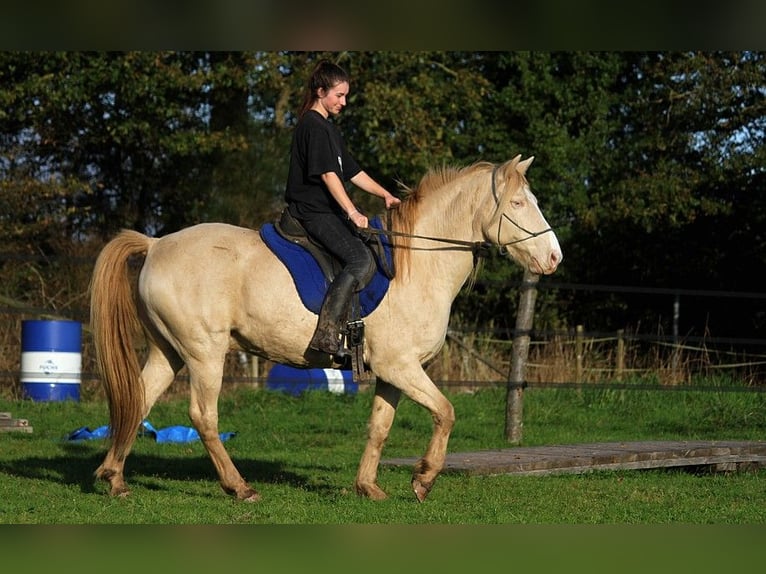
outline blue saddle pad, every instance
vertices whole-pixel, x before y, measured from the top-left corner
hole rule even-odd
[[[279,234],[274,225],[269,223],[262,226],[260,230],[261,236],[266,244],[284,264],[290,272],[303,304],[311,311],[318,314],[329,285],[319,265],[312,254],[304,248],[287,240]],[[387,291],[390,281],[381,270],[380,263],[376,261],[377,269],[371,281],[359,294],[360,311],[362,317],[369,315],[378,305]],[[393,268],[390,242],[384,239],[382,243],[384,247],[384,252],[389,268]],[[379,229],[383,226],[379,216],[370,220],[370,227]]]

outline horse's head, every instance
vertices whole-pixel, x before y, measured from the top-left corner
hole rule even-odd
[[[492,215],[483,227],[485,238],[500,247],[501,251],[507,251],[509,256],[536,274],[550,274],[555,271],[563,257],[558,240],[539,208],[535,197],[531,191],[525,174],[534,157],[521,161],[521,154],[513,159],[495,167],[491,175],[492,199],[495,207]]]

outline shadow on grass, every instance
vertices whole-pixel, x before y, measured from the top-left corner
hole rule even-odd
[[[0,461],[0,473],[21,478],[44,480],[63,485],[77,485],[84,494],[102,493],[107,490],[100,485],[105,484],[95,478],[94,472],[102,462],[105,455],[103,448],[84,444],[65,444],[61,447],[64,453],[57,456],[27,456],[8,461]],[[158,481],[210,481],[217,484],[218,478],[211,460],[207,455],[197,456],[150,455],[141,453],[132,453],[127,460],[125,472],[127,484],[141,484],[142,488],[160,489]],[[233,458],[234,463],[243,476],[255,489],[260,484],[281,484],[329,496],[335,493],[338,487],[323,482],[319,483],[307,474],[300,474],[288,469],[284,462],[239,458]],[[310,469],[312,473],[337,472],[337,468],[319,465]]]

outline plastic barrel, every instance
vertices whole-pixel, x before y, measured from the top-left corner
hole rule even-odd
[[[266,382],[266,389],[282,391],[297,396],[303,392],[311,390],[321,390],[339,394],[355,394],[358,390],[358,386],[353,380],[353,376],[351,370],[327,369],[314,369],[296,368],[276,363],[270,370]]]
[[[21,380],[24,396],[35,401],[59,401],[70,400],[79,401],[80,395],[81,365],[81,342],[82,334],[81,323],[73,321],[47,320],[28,320],[22,322]]]

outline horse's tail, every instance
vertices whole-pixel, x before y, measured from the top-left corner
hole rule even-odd
[[[143,387],[140,383],[140,366],[134,343],[141,329],[136,303],[137,298],[129,270],[129,258],[138,255],[145,256],[154,240],[136,231],[124,230],[103,248],[96,262],[90,284],[91,304],[91,325],[94,343],[96,360],[109,406],[111,439],[119,459],[124,455],[124,446],[131,443],[143,415],[144,401]]]

